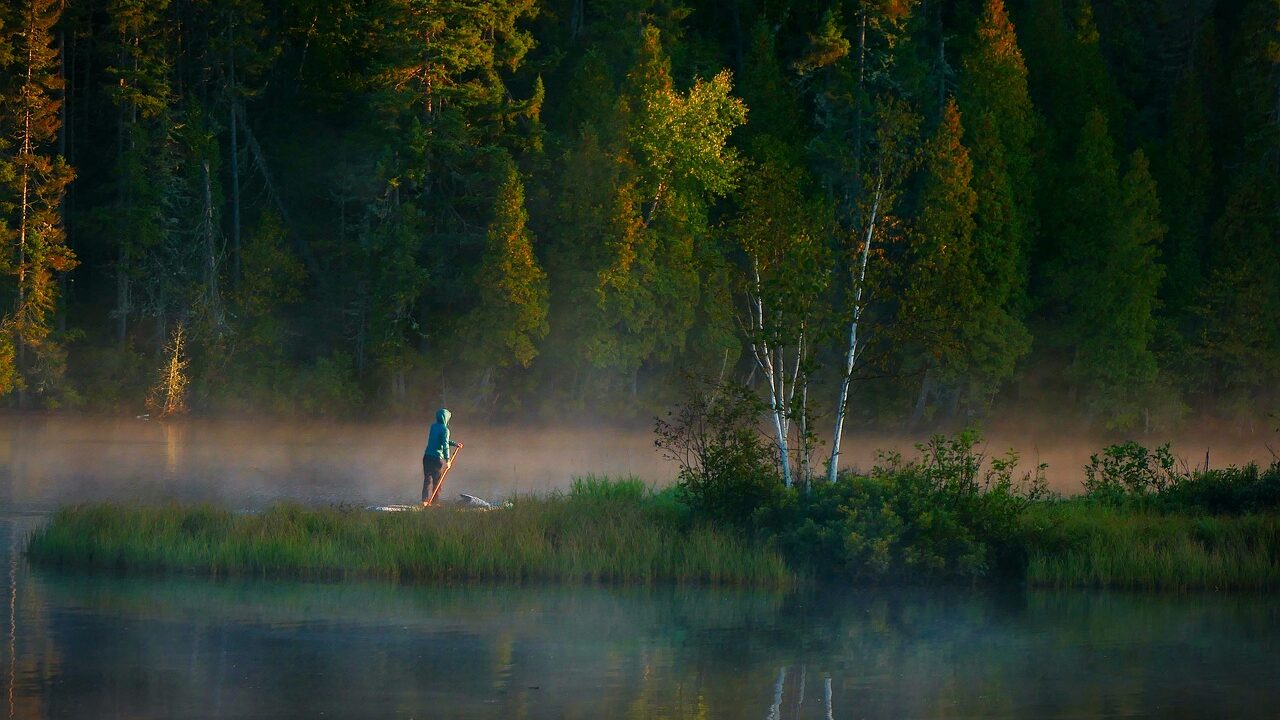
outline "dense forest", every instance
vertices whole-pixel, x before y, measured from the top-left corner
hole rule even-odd
[[[868,421],[918,427],[1040,407],[1102,428],[1158,430],[1205,417],[1248,428],[1280,407],[1280,2],[1272,0],[635,0],[4,0],[0,8],[0,394],[10,408],[319,415],[422,414],[441,401],[487,413],[650,415],[672,399],[685,374],[745,382],[763,398],[778,438],[800,441]]]

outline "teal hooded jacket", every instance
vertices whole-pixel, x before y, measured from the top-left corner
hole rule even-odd
[[[436,420],[430,427],[427,444],[424,453],[424,458],[437,458],[443,462],[449,459],[449,448],[458,445],[451,441],[448,425],[451,415],[447,409],[442,408],[437,411]]]

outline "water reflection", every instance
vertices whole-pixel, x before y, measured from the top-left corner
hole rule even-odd
[[[788,596],[695,589],[437,587],[89,576],[31,570],[9,552],[8,716],[12,717],[260,717],[281,716],[519,718],[768,718],[772,720],[877,717],[1273,717],[1280,672],[1274,662],[1280,624],[1274,604],[1261,597],[1169,597],[1072,593],[886,591]],[[10,519],[4,537],[22,536],[24,521]]]

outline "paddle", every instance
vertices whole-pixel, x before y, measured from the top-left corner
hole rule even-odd
[[[447,475],[463,446],[463,443],[458,443],[449,461],[434,488],[431,496],[424,506],[433,506]]]

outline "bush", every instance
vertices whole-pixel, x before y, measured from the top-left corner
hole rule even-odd
[[[1114,503],[1158,493],[1178,483],[1181,477],[1175,468],[1176,462],[1167,443],[1152,451],[1132,440],[1126,443],[1107,446],[1101,454],[1094,454],[1085,468],[1085,482],[1086,495],[1092,499],[1107,503]]]
[[[816,484],[809,492],[793,491],[765,516],[765,525],[784,553],[817,573],[849,575],[857,578],[910,580],[932,578],[973,579],[1000,571],[1015,573],[1023,566],[1022,515],[1029,503],[1046,495],[1042,470],[1016,478],[1017,455],[989,458],[975,449],[981,436],[971,431],[949,439],[938,436],[918,447],[921,457],[907,462],[897,453],[884,454],[869,475],[842,474],[836,484]]]
[[[781,478],[776,468],[772,449],[764,440],[757,426],[763,411],[762,403],[749,389],[737,386],[704,384],[692,386],[678,409],[655,423],[656,446],[679,466],[677,485],[680,500],[688,505],[695,517],[717,523],[751,530],[755,527],[757,514],[764,508],[776,504],[783,493]]]
[[[1167,512],[1205,512],[1217,514],[1240,514],[1280,508],[1280,460],[1263,471],[1257,464],[1219,469],[1195,471],[1179,470],[1169,445],[1161,446],[1152,451],[1134,442],[1106,447],[1100,455],[1094,455],[1085,470],[1086,499],[1114,506],[1129,506]]]
[[[1158,500],[1164,510],[1199,510],[1216,514],[1242,514],[1258,512],[1280,508],[1280,461],[1275,461],[1265,471],[1254,463],[1241,467],[1233,467],[1197,472],[1180,480],[1160,493]]]

